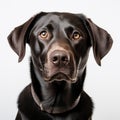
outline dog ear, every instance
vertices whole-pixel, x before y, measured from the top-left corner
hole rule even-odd
[[[31,18],[28,20],[28,21],[21,25],[17,27],[10,33],[8,37],[8,41],[12,49],[16,52],[19,57],[18,62],[21,62],[24,57],[25,53],[25,49],[26,43],[27,42],[26,37],[27,31],[32,21],[34,20],[35,16]]]
[[[23,24],[17,27],[10,33],[8,37],[8,41],[12,49],[16,52],[19,57],[18,62],[21,62],[24,57],[25,53],[25,48],[28,38],[29,33],[33,26],[35,22],[33,21],[35,21],[41,17],[42,16],[48,13],[40,12],[42,13],[39,13],[34,16],[27,21]]]
[[[101,59],[108,53],[111,48],[113,41],[110,35],[103,29],[99,27],[95,24],[89,19],[87,19],[87,24],[88,22],[87,27],[88,25],[88,30],[90,37],[93,48],[93,51],[95,59],[97,63],[97,64],[101,66]]]

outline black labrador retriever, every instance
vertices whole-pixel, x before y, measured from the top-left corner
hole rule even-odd
[[[101,65],[101,59],[108,53],[111,48],[112,44],[112,39],[110,35],[103,29],[94,24],[90,19],[86,18],[83,14],[61,13],[56,12],[48,13],[41,12],[31,18],[26,22],[22,25],[17,27],[12,31],[8,37],[9,43],[13,50],[18,54],[19,58],[19,62],[22,60],[25,54],[25,47],[27,42],[30,47],[31,51],[30,66],[30,70],[32,82],[22,92],[19,97],[18,102],[18,112],[16,120],[91,120],[93,105],[91,98],[87,95],[83,89],[83,85],[86,73],[86,64],[88,59],[89,51],[92,46],[95,59],[98,65]]]

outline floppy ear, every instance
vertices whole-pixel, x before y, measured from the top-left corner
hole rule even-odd
[[[21,62],[24,57],[25,53],[25,47],[27,42],[28,36],[29,33],[31,29],[34,24],[34,20],[35,21],[41,17],[42,16],[46,14],[47,13],[42,12],[34,16],[27,21],[23,24],[17,27],[10,33],[8,37],[8,41],[12,49],[16,52],[19,57],[18,62]]]
[[[25,46],[27,41],[26,38],[26,34],[29,27],[32,21],[34,20],[35,16],[31,18],[26,22],[24,24],[17,27],[9,34],[8,39],[10,45],[12,49],[16,52],[19,57],[18,62],[21,62],[24,57],[25,53]]]
[[[90,19],[87,19],[87,24],[88,30],[90,37],[93,48],[93,51],[95,59],[98,65],[101,65],[101,59],[108,53],[111,48],[113,41],[110,35],[103,29],[94,24]]]

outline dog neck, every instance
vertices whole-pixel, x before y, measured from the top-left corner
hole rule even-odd
[[[77,106],[80,100],[80,96],[81,96],[82,89],[85,73],[84,71],[84,73],[80,79],[75,83],[73,85],[71,82],[71,84],[64,81],[52,83],[48,83],[44,81],[39,73],[39,71],[35,69],[32,62],[31,63],[31,67],[32,67],[31,71],[32,73],[31,75],[32,79],[32,83],[31,90],[32,96],[35,102],[42,111],[46,111],[46,112],[54,114],[63,113],[69,111]]]
[[[54,107],[54,110],[51,111],[50,109],[44,109],[42,102],[40,100],[36,94],[34,90],[32,84],[31,86],[31,93],[33,98],[35,102],[41,110],[41,111],[45,111],[49,113],[56,114],[63,113],[71,110],[77,106],[80,100],[80,96],[82,95],[79,95],[78,97],[71,106],[66,109],[64,108],[62,109],[58,107]]]

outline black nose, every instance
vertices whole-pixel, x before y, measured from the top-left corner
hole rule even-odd
[[[50,56],[51,58],[51,62],[55,65],[61,65],[59,66],[63,65],[67,65],[70,61],[70,57],[68,53],[64,51],[58,50],[56,50],[52,52]]]

